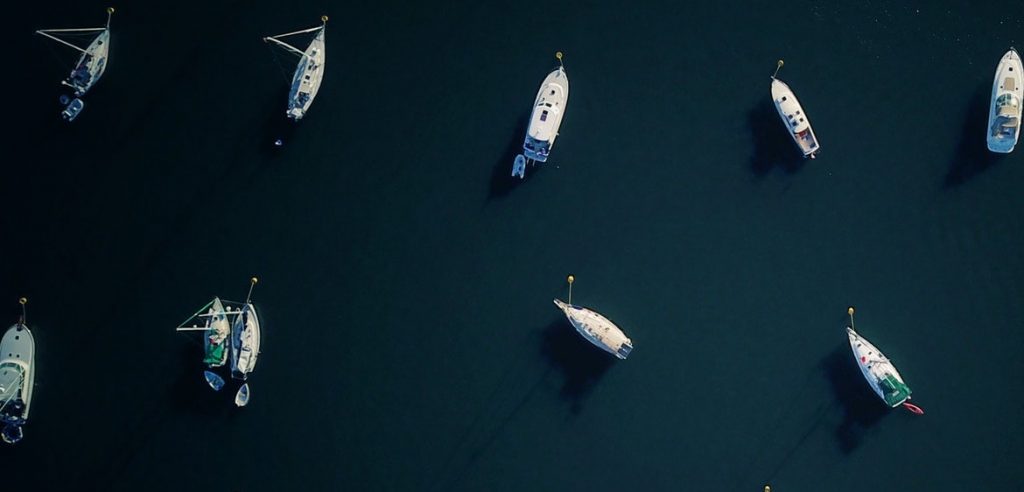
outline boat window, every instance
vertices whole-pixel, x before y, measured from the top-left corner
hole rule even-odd
[[[550,95],[553,95],[557,92],[555,90],[551,90]]]
[[[785,96],[783,96],[781,100],[782,102],[783,100],[783,102],[787,100],[787,97]]]
[[[548,107],[552,107],[552,104],[550,103],[545,103],[545,106]]]
[[[548,113],[546,110],[542,112],[540,117],[540,121],[546,121]]]

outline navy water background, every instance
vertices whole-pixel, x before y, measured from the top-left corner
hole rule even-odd
[[[19,296],[27,296],[38,356],[36,393],[24,442],[0,448],[5,483],[34,490],[758,490],[769,481],[777,491],[1019,490],[1024,482],[1022,284],[1022,151],[997,160],[984,150],[986,107],[996,62],[1012,44],[1024,45],[1024,13],[995,2],[410,3],[226,2],[117,4],[109,69],[72,126],[56,118],[67,53],[31,33],[33,29],[99,24],[106,5],[78,2],[22,4],[9,14],[5,128],[3,243],[0,310],[13,323]],[[265,333],[250,406],[240,411],[201,382],[198,339],[172,328],[215,295],[240,301],[253,274]],[[310,26],[329,13],[326,81],[307,118],[294,130],[283,123],[287,77],[261,36]],[[538,83],[555,66],[554,51],[563,50],[572,92],[553,158],[519,182],[507,178]],[[842,327],[850,304],[858,306],[857,328],[895,361],[927,415],[881,409],[854,366]],[[617,363],[578,337],[550,301],[565,296],[567,273],[576,275],[573,301],[600,310],[626,330],[637,347],[629,360]],[[780,75],[799,95],[823,145],[818,161],[801,162],[770,105],[769,78],[779,57],[787,61]]]

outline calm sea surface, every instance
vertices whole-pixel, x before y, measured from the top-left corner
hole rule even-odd
[[[37,347],[36,392],[23,443],[0,447],[5,490],[308,490],[431,491],[626,490],[791,491],[1020,490],[1024,487],[1024,254],[1024,148],[1000,160],[985,151],[986,109],[996,62],[1012,44],[1024,47],[1024,10],[997,2],[749,2],[432,3],[214,2],[125,2],[113,17],[110,67],[71,126],[56,118],[70,51],[32,34],[33,29],[101,25],[105,3],[33,1],[7,13],[6,44],[0,318],[13,323],[24,294]],[[253,296],[263,319],[263,347],[247,409],[234,409],[230,394],[209,392],[201,378],[199,335],[174,333],[175,325],[215,295],[242,301],[251,275],[261,277]],[[537,87],[555,65],[554,51],[563,50],[572,92],[553,157],[520,182],[508,176]],[[294,129],[283,120],[290,59],[259,41],[262,36],[312,26],[328,13],[325,83],[308,116]],[[843,326],[847,305],[858,307],[857,327],[898,365],[926,416],[886,410],[868,390],[849,353]],[[575,274],[573,300],[608,315],[632,337],[636,348],[628,361],[616,361],[578,337],[550,300],[565,296],[567,274]],[[779,58],[822,143],[820,159],[802,162],[770,103],[769,78]]]

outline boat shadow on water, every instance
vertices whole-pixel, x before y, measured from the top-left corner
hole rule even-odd
[[[279,155],[291,142],[295,136],[297,127],[299,123],[287,117],[280,102],[286,99],[287,89],[280,96],[272,99],[276,104],[267,105],[266,116],[260,135],[259,148],[259,154],[264,157],[273,157]]]
[[[168,396],[171,408],[177,413],[187,413],[209,417],[224,416],[229,414],[234,405],[230,405],[230,401],[234,394],[235,385],[227,384],[220,392],[214,392],[206,383],[203,376],[203,366],[197,362],[202,353],[202,346],[198,344],[186,343],[181,345],[179,358],[182,362],[176,378],[171,386]]]
[[[878,424],[883,418],[891,413],[892,409],[885,406],[871,389],[853,358],[848,344],[843,343],[822,360],[821,367],[833,391],[836,400],[843,412],[843,417],[834,433],[841,451],[845,454],[849,454],[859,446],[870,429]]]
[[[963,126],[953,159],[944,180],[944,187],[949,188],[959,186],[988,169],[1001,160],[1005,155],[988,151],[985,135],[987,125],[991,91],[991,83],[985,82],[976,89],[967,108]]]
[[[801,156],[799,151],[785,129],[773,104],[766,100],[756,105],[748,112],[747,117],[753,145],[753,153],[750,159],[750,167],[756,178],[763,177],[774,169],[779,168],[789,175],[795,173],[804,167],[806,159]]]
[[[591,344],[580,336],[563,317],[546,326],[543,331],[541,353],[551,368],[563,374],[564,381],[558,395],[568,402],[572,413],[577,416],[582,410],[583,402],[604,375],[616,361],[614,357]]]
[[[516,155],[523,153],[523,142],[526,129],[526,122],[529,115],[525,114],[517,119],[518,123],[514,132],[493,166],[490,180],[490,184],[486,201],[506,196],[516,187],[529,180],[539,168],[536,164],[528,165],[523,179],[511,175],[513,165]]]

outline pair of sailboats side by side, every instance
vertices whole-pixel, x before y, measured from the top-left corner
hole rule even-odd
[[[846,329],[851,349],[857,364],[869,386],[888,407],[902,406],[912,412],[919,415],[924,413],[920,407],[910,403],[911,391],[894,365],[877,347],[856,332],[854,328],[854,307],[849,307],[848,312],[850,322]],[[571,274],[567,279],[569,286],[569,302],[564,302],[555,298],[554,303],[565,315],[571,324],[583,338],[596,346],[620,359],[626,359],[633,350],[632,340],[617,326],[609,319],[590,309],[572,304],[572,288],[575,278]]]
[[[115,9],[111,6],[107,11],[107,21],[105,27],[64,29],[50,29],[36,30],[38,34],[81,53],[67,78],[61,83],[73,90],[73,98],[65,95],[60,97],[64,108],[60,114],[63,119],[70,122],[76,119],[84,108],[83,96],[100,80],[108,65],[110,41],[110,22]],[[287,117],[296,121],[302,119],[313,103],[323,80],[325,61],[325,33],[328,16],[321,16],[322,25],[312,28],[266,37],[265,41],[281,47],[300,58],[294,72],[288,97]],[[288,36],[315,33],[304,51],[282,40]],[[90,42],[84,47],[80,46],[83,37]]]
[[[248,404],[251,390],[247,381],[249,374],[254,370],[260,350],[260,324],[256,309],[251,300],[252,291],[259,279],[253,277],[250,282],[250,288],[245,303],[239,303],[224,301],[216,297],[179,325],[175,331],[199,331],[204,333],[203,347],[204,353],[202,362],[207,368],[203,373],[205,381],[215,391],[220,391],[225,385],[225,379],[216,372],[230,362],[231,378],[243,382],[235,394],[235,405],[242,408]]]

